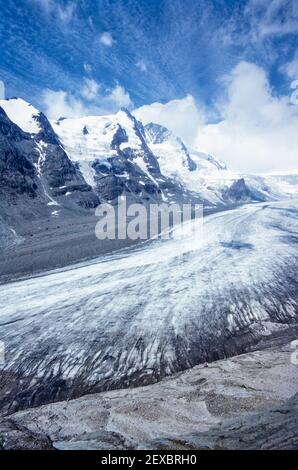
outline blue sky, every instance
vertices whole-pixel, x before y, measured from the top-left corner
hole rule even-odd
[[[233,68],[241,60],[248,60],[266,67],[273,85],[281,93],[288,85],[287,78],[280,71],[281,66],[293,58],[297,44],[297,34],[280,34],[282,15],[290,21],[290,2],[278,2],[282,5],[269,19],[275,30],[274,34],[257,30],[259,17],[264,29],[267,24],[266,7],[270,2],[249,2],[256,4],[255,8],[246,8],[249,3],[238,1],[164,0],[85,0],[79,1],[43,0],[1,0],[0,38],[1,44],[0,74],[5,83],[8,95],[22,95],[26,98],[37,103],[43,89],[65,90],[77,95],[82,86],[83,77],[93,78],[104,88],[113,88],[118,82],[127,90],[136,106],[155,101],[164,102],[190,94],[208,104],[218,95],[219,84],[218,79]],[[111,37],[111,45],[102,43],[100,39],[104,32]],[[257,3],[265,5],[257,8]],[[298,6],[296,22],[298,24]]]
[[[298,6],[294,0],[250,0],[244,1],[220,0],[41,0],[0,0],[1,11],[0,18],[0,79],[5,85],[6,96],[22,96],[55,118],[60,113],[77,115],[114,111],[123,105],[133,109],[156,102],[162,104],[191,97],[197,120],[210,124],[223,120],[222,102],[229,99],[229,80],[239,64],[244,63],[263,71],[270,88],[270,96],[277,99],[290,95],[290,85],[298,74]]]

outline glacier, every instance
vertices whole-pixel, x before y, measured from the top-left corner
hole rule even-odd
[[[198,364],[241,353],[273,336],[278,336],[289,330],[297,334],[297,238],[298,232],[297,199],[285,201],[250,204],[233,210],[216,213],[205,217],[202,240],[183,238],[148,242],[64,269],[0,286],[0,339],[5,346],[5,364],[0,373],[2,387],[1,408],[7,412],[104,390],[151,383],[163,377]]]

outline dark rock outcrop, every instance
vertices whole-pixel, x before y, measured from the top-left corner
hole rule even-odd
[[[234,202],[248,202],[252,201],[261,202],[265,200],[264,195],[257,191],[249,187],[246,183],[244,178],[240,178],[232,183],[232,184],[228,189],[224,191],[223,195],[224,199]]]
[[[34,432],[23,426],[14,422],[13,420],[8,420],[0,422],[0,450],[54,450],[52,443],[48,436],[43,434]]]
[[[36,134],[30,134],[24,131],[9,119],[4,110],[0,106],[0,190],[2,206],[1,214],[6,220],[10,218],[11,206],[20,206],[19,214],[22,218],[22,206],[26,206],[26,214],[33,214],[37,211],[39,215],[49,216],[49,210],[47,206],[53,197],[63,196],[56,203],[62,207],[96,207],[99,201],[97,196],[85,181],[76,165],[69,159],[46,117],[41,112],[36,117],[41,130]],[[63,197],[68,191],[68,198]],[[66,191],[58,191],[62,187]],[[29,201],[35,199],[34,204]]]
[[[27,141],[29,137],[10,121],[6,114],[0,107],[0,191],[2,203],[7,199],[15,200],[16,196],[26,194],[31,197],[37,197],[37,187],[35,169],[32,162],[19,148],[18,144],[23,141]]]

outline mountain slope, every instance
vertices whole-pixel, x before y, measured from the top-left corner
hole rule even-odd
[[[272,200],[295,195],[295,176],[290,180],[279,177],[269,176],[239,175],[227,169],[225,165],[210,155],[188,149],[183,141],[166,128],[157,124],[151,123],[144,126],[128,111],[124,109],[113,115],[105,116],[92,116],[74,119],[62,118],[55,122],[50,123],[44,115],[23,99],[0,100],[2,129],[2,191],[11,195],[8,205],[25,191],[27,195],[42,201],[45,206],[59,206],[73,209],[77,207],[93,208],[101,201],[111,201],[124,194],[136,202],[190,202],[203,203],[205,207],[227,206],[240,203]],[[45,210],[46,215],[59,215],[61,208],[50,211]],[[9,185],[7,180],[9,173],[11,178]],[[14,171],[12,164],[17,166]]]
[[[270,194],[270,189],[266,191],[260,183],[256,184],[254,178],[240,175],[227,169],[226,165],[222,162],[217,160],[212,156],[192,149],[188,149],[181,139],[177,137],[166,128],[157,124],[151,123],[145,126],[146,135],[149,147],[157,157],[162,173],[179,182],[187,189],[195,192],[205,201],[205,205],[224,205],[232,203],[239,203],[256,201],[272,200],[276,198]]]
[[[9,100],[0,100],[0,134],[1,150],[0,154],[1,168],[0,175],[3,198],[2,211],[8,219],[11,207],[19,204],[26,207],[26,216],[42,215],[47,216],[55,213],[50,206],[63,208],[88,207],[94,207],[98,203],[98,199],[91,187],[87,185],[76,165],[69,159],[46,117],[26,102],[20,99],[13,99]],[[24,202],[24,197],[30,197],[31,201]]]
[[[149,201],[153,200],[158,202],[172,200],[179,201],[198,200],[198,195],[192,194],[190,189],[186,188],[178,181],[172,179],[162,172],[157,158],[148,145],[144,128],[125,108],[114,115],[106,116],[96,116],[74,119],[61,119],[52,123],[53,128],[64,146],[65,150],[73,161],[77,163],[86,180],[104,200],[111,200],[124,193],[138,200]]]
[[[13,125],[4,112],[0,107],[0,189],[2,201],[10,194],[15,196],[19,194],[27,194],[31,197],[36,197],[37,186],[34,180],[35,171],[33,163],[20,150],[18,145],[22,140],[26,140],[26,136],[20,129]]]
[[[243,188],[243,193],[228,193],[229,187],[238,179],[238,175],[228,170],[225,165],[209,155],[193,151],[189,151],[182,140],[164,127],[153,123],[144,126],[131,115],[128,110],[123,109],[114,115],[106,116],[95,116],[73,119],[61,119],[52,123],[53,128],[64,146],[65,150],[72,160],[78,164],[86,180],[97,192],[104,199],[113,199],[124,192],[129,193],[135,198],[143,200],[157,200],[176,202],[188,202],[192,201],[204,203],[206,207],[211,207],[233,203],[265,200],[266,196],[256,191],[249,191]]]

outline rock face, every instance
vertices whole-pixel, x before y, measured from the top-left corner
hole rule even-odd
[[[108,165],[101,165],[100,161],[95,161],[92,165],[96,173],[97,189],[101,195],[103,192],[106,199],[112,199],[125,193],[129,193],[137,197],[150,199],[154,197],[158,200],[161,194],[161,190],[158,183],[155,179],[157,176],[161,178],[159,165],[155,157],[147,146],[142,125],[126,110],[122,110],[117,115],[117,119],[116,130],[112,138],[110,146],[112,152],[116,153],[112,156],[107,158]]]
[[[0,185],[1,199],[2,201],[9,197],[15,197],[24,193],[31,197],[37,197],[37,185],[35,179],[35,171],[33,163],[31,162],[19,148],[19,143],[23,141],[27,143],[28,137],[15,125],[9,120],[4,111],[0,107]]]
[[[72,207],[95,207],[98,202],[98,198],[83,178],[80,172],[73,162],[69,159],[46,117],[41,112],[33,114],[30,106],[22,100],[14,99],[0,102],[0,183],[2,199],[1,213],[4,218],[10,220],[10,215],[14,210],[13,206],[20,206],[19,217],[31,215],[48,216],[53,212],[51,206]],[[29,108],[31,119],[26,114],[26,120],[20,122],[20,115],[27,113]],[[9,118],[8,114],[21,125],[23,125],[23,129]],[[22,209],[27,206],[25,214],[22,214]],[[4,112],[6,108],[9,113]],[[67,198],[63,197],[67,194]]]
[[[244,202],[257,201],[261,202],[266,200],[266,197],[260,192],[256,190],[250,189],[246,183],[244,178],[240,178],[232,183],[231,187],[224,191],[223,194],[224,198],[230,201],[237,202]]]
[[[0,450],[50,450],[54,449],[52,445],[51,441],[46,434],[42,434],[39,432],[33,432],[24,426],[18,425],[12,420],[8,420],[3,423],[0,423]]]

